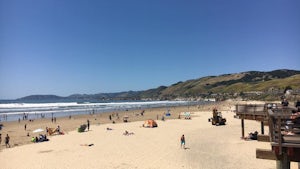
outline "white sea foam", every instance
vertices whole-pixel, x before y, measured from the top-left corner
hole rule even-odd
[[[95,103],[85,102],[81,103],[73,102],[48,103],[6,103],[0,104],[0,115],[5,115],[10,116],[11,120],[16,120],[24,114],[35,115],[37,119],[38,114],[43,115],[47,118],[48,117],[53,116],[54,113],[57,117],[61,116],[65,116],[79,114],[95,113],[99,113],[109,111],[127,110],[132,109],[140,109],[156,107],[165,107],[181,105],[187,105],[191,102],[185,101],[148,101],[144,102],[119,102],[99,103]],[[2,117],[0,116],[0,121]]]
[[[84,106],[99,106],[104,105],[102,106],[109,105],[142,105],[161,104],[180,103],[184,103],[187,101],[151,101],[147,102],[119,102],[101,103],[88,103],[90,102],[83,103],[71,102],[65,103],[67,102],[57,103],[8,103],[0,104],[0,108],[2,109],[9,108],[32,108],[51,107],[70,107],[75,106],[73,107]]]

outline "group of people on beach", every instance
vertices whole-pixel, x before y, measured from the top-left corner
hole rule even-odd
[[[49,141],[49,140],[46,135],[47,134],[44,135],[40,134],[39,137],[35,136],[37,137],[32,137],[31,140],[32,142],[36,143],[40,142]]]

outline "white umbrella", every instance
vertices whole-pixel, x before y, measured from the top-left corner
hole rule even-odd
[[[40,128],[35,130],[34,129],[33,133],[43,132],[44,130]]]

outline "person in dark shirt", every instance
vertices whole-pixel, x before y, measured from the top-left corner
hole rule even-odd
[[[10,149],[10,143],[9,145],[10,138],[8,134],[7,135],[5,138],[5,142],[6,148],[9,147]]]
[[[184,148],[185,150],[185,137],[186,136],[182,135],[180,140],[181,142],[181,148]]]
[[[90,122],[91,121],[87,120],[87,126],[88,132],[90,127]]]
[[[284,99],[281,104],[282,104],[282,106],[286,107],[290,104],[289,103],[286,99]]]

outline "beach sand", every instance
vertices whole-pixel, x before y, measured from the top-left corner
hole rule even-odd
[[[88,169],[98,168],[109,169],[130,169],[135,168],[150,169],[154,168],[169,169],[200,169],[231,168],[235,169],[239,168],[244,169],[271,169],[276,168],[276,162],[271,160],[265,160],[257,159],[255,154],[256,148],[260,148],[271,149],[270,143],[251,141],[246,141],[241,139],[241,124],[239,119],[233,118],[234,114],[232,111],[236,102],[222,102],[216,105],[183,107],[170,108],[172,116],[167,117],[165,121],[156,120],[158,114],[160,116],[167,110],[163,108],[151,109],[145,110],[144,116],[135,115],[142,111],[138,111],[119,112],[120,119],[113,118],[117,124],[112,124],[108,117],[111,113],[102,114],[77,116],[70,119],[66,118],[59,118],[55,125],[49,119],[37,120],[31,123],[27,122],[27,129],[30,131],[24,131],[24,121],[20,123],[16,122],[4,123],[5,126],[2,131],[2,141],[7,132],[11,137],[12,148],[5,148],[3,140],[1,144],[0,157],[0,169],[38,169],[42,168],[47,169]],[[33,135],[32,130],[37,128],[54,127],[59,124],[66,134],[64,135],[49,136],[50,141],[39,143],[30,143],[30,138],[25,135],[29,132]],[[207,121],[212,115],[211,111],[213,107],[217,107],[227,120],[226,126],[214,126]],[[245,133],[260,131],[260,122],[247,120],[245,122]],[[81,133],[76,132],[76,126],[85,123],[88,118],[91,122],[90,131]],[[149,118],[155,119],[158,124],[158,128],[142,128],[143,120]],[[193,112],[191,120],[178,119],[178,112]],[[186,149],[180,148],[180,138],[183,133],[186,139]],[[129,116],[129,123],[123,123],[121,117],[125,115]],[[123,135],[125,130],[135,134],[127,136]],[[295,163],[292,163],[291,168],[297,168]],[[268,133],[267,126],[264,131]],[[112,128],[112,130],[107,130],[107,128]]]

